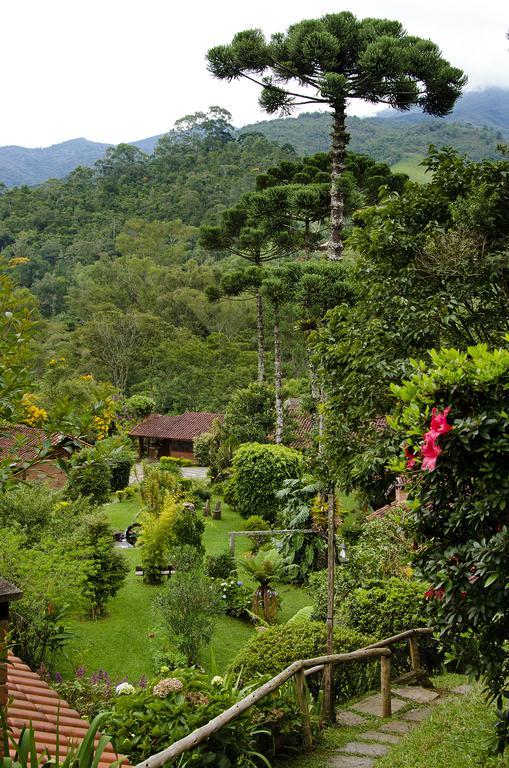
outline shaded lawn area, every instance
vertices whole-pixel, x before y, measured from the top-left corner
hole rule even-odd
[[[141,577],[134,574],[135,565],[141,564],[141,549],[133,548],[122,550],[129,563],[129,572],[124,585],[116,596],[109,604],[109,616],[96,621],[86,620],[75,620],[70,623],[75,636],[70,644],[69,655],[76,666],[84,665],[89,673],[104,668],[117,682],[127,677],[136,683],[143,675],[150,676],[154,673],[153,655],[162,645],[165,638],[156,628],[156,622],[152,612],[152,601],[159,588],[144,584]],[[218,621],[211,645],[203,651],[202,665],[211,673],[222,673],[240,648],[251,636],[255,630],[252,624],[227,616],[221,616]],[[206,525],[203,540],[207,554],[217,554],[228,549],[228,533],[232,530],[242,530],[242,518],[223,502],[221,520],[204,519]],[[104,506],[114,530],[123,530],[132,523],[141,506],[139,499],[109,504]],[[304,589],[282,584],[279,589],[282,600],[281,621],[285,621],[311,600]],[[236,541],[236,557],[249,549],[250,543],[248,537],[238,537]],[[239,578],[245,581],[245,576],[239,571]]]

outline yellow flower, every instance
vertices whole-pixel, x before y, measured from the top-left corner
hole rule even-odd
[[[48,418],[47,412],[42,408],[36,405],[36,396],[30,393],[24,393],[21,403],[24,411],[23,421],[29,426],[36,427],[42,426]]]

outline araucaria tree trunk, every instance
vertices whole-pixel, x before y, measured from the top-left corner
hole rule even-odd
[[[258,382],[262,384],[265,380],[265,343],[264,330],[263,309],[263,305],[261,293],[258,291],[256,294],[256,310],[257,326],[258,348]]]
[[[344,196],[340,184],[340,180],[345,168],[345,156],[348,137],[345,127],[345,105],[336,108],[333,116],[331,159],[332,166],[331,177],[331,227],[328,254],[330,260],[340,260],[343,255]]]
[[[280,322],[279,309],[276,305],[274,308],[274,351],[275,373],[275,402],[276,418],[275,441],[276,445],[282,443],[283,433],[283,411],[282,388],[282,366],[281,343]]]

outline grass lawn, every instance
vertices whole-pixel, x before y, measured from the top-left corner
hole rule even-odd
[[[450,695],[434,707],[430,716],[406,736],[383,758],[376,761],[377,768],[509,768],[507,759],[488,756],[486,747],[493,723],[494,711],[482,698],[479,688],[475,687],[470,694],[464,696]],[[366,726],[357,728],[336,727],[326,728],[320,736],[313,752],[284,762],[285,768],[324,768],[334,751],[347,742],[361,738],[363,731],[374,729],[371,723]],[[433,680],[437,688],[450,689],[468,680],[458,675],[443,675]]]
[[[411,180],[421,183],[429,183],[431,178],[430,174],[425,172],[425,168],[419,164],[424,159],[424,155],[416,153],[407,153],[397,163],[390,167],[394,173],[404,173],[408,175]]]
[[[136,683],[143,675],[150,676],[153,672],[152,660],[154,652],[162,645],[164,637],[159,637],[151,607],[153,598],[159,588],[145,585],[140,577],[134,574],[135,565],[141,564],[141,550],[135,549],[121,550],[129,564],[129,572],[124,585],[116,596],[109,604],[109,616],[96,621],[86,620],[76,620],[70,623],[75,636],[70,645],[69,654],[75,665],[83,664],[90,672],[104,668],[116,681],[127,677]],[[255,630],[252,624],[226,616],[219,618],[211,645],[203,653],[202,664],[210,673],[222,672]],[[207,519],[203,539],[207,554],[218,554],[228,548],[228,533],[233,530],[242,530],[242,518],[223,502],[221,521]],[[104,506],[114,530],[124,530],[134,519],[140,508],[139,499]],[[309,595],[303,589],[283,584],[279,590],[282,600],[281,621],[285,621],[302,607],[310,603]],[[237,537],[235,550],[237,556],[248,550],[250,543],[248,537]]]

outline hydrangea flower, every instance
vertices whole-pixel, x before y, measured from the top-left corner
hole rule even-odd
[[[215,685],[219,686],[223,685],[224,681],[223,677],[217,675],[213,677],[211,681],[211,685]]]
[[[153,687],[152,691],[153,695],[160,698],[164,698],[171,693],[179,691],[183,688],[183,683],[179,679],[175,678],[166,678],[161,680]]]
[[[134,686],[127,682],[123,682],[116,686],[115,691],[116,695],[128,695],[136,692],[136,690]]]

